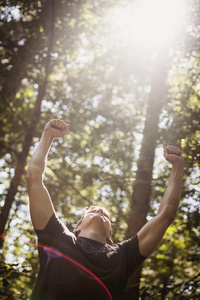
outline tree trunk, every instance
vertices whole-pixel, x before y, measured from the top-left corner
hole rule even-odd
[[[32,116],[31,120],[30,125],[25,136],[22,150],[18,157],[17,164],[15,170],[15,174],[11,182],[5,201],[4,205],[1,210],[0,217],[0,250],[3,246],[3,235],[5,235],[6,230],[6,226],[9,215],[9,213],[20,183],[22,175],[23,175],[26,162],[28,156],[29,150],[32,144],[36,126],[40,118],[41,110],[41,103],[44,97],[46,91],[47,83],[50,67],[50,54],[52,50],[53,45],[54,33],[54,25],[55,21],[54,10],[54,1],[56,0],[51,0],[52,12],[51,20],[52,20],[51,24],[49,41],[47,57],[45,68],[45,77],[43,82],[39,88],[39,91],[34,110]]]
[[[156,143],[158,136],[158,127],[159,117],[166,92],[166,80],[168,61],[168,51],[164,51],[166,53],[160,52],[157,57],[152,77],[151,90],[148,101],[147,107],[145,127],[143,133],[143,140],[137,167],[136,180],[134,184],[131,205],[131,210],[128,223],[127,238],[128,238],[134,235],[143,227],[146,222],[146,218],[149,208],[151,192],[151,187],[152,175]],[[127,287],[126,300],[130,299],[133,300],[139,299],[139,286],[142,267],[140,266],[130,279]]]

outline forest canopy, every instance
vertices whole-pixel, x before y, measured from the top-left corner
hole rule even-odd
[[[7,300],[29,299],[38,273],[38,257],[35,232],[31,223],[25,177],[28,164],[46,123],[52,119],[61,119],[69,124],[69,132],[66,138],[55,140],[49,155],[45,181],[58,216],[72,231],[86,205],[104,205],[110,212],[112,217],[113,237],[115,244],[138,232],[142,225],[156,215],[168,182],[171,167],[163,157],[162,145],[176,145],[181,148],[185,161],[183,185],[181,201],[176,218],[167,231],[160,245],[152,255],[145,261],[134,291],[142,299],[200,299],[199,257],[200,183],[200,0],[165,1],[151,0],[147,1],[113,0],[55,0],[27,1],[1,0],[0,33],[1,70],[0,75],[0,241],[1,248],[0,271],[0,299]],[[127,289],[126,299],[130,299],[131,283]],[[138,174],[142,176],[144,182],[138,182]],[[136,206],[134,201],[136,197],[140,200]]]

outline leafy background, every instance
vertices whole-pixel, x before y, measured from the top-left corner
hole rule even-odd
[[[200,0],[185,1],[187,7],[181,30],[178,34],[160,44],[156,41],[139,40],[135,30],[128,29],[120,32],[123,22],[120,17],[113,19],[115,12],[130,6],[130,1],[47,0],[39,1],[1,1],[0,40],[1,65],[0,80],[1,97],[0,106],[0,166],[1,170],[0,189],[0,235],[5,236],[1,241],[0,278],[0,299],[29,299],[38,271],[38,260],[35,234],[30,220],[25,175],[28,162],[38,141],[44,126],[50,119],[60,118],[70,124],[69,135],[64,139],[55,140],[50,152],[45,180],[58,215],[72,231],[82,212],[82,208],[91,204],[101,204],[108,208],[112,216],[114,242],[120,241],[138,231],[144,222],[155,215],[166,187],[171,169],[162,156],[162,144],[174,144],[181,146],[186,162],[181,203],[175,220],[167,231],[159,247],[144,263],[142,271],[132,280],[138,283],[135,299],[200,299],[199,258],[199,242],[200,142],[200,41]],[[138,1],[133,1],[133,11],[137,6]],[[125,299],[133,299],[129,291]],[[145,180],[139,182],[139,175]]]

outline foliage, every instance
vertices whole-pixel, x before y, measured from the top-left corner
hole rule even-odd
[[[152,71],[155,53],[151,51],[141,52],[136,42],[126,53],[130,40],[119,39],[114,43],[110,37],[114,34],[108,18],[104,18],[115,6],[123,1],[34,1],[0,1],[3,8],[0,26],[1,41],[0,48],[2,64],[0,78],[1,99],[0,134],[0,162],[1,174],[0,191],[1,195],[0,207],[3,207],[9,186],[15,172],[15,167],[19,158],[34,109],[41,84],[44,79],[52,24],[50,16],[55,17],[53,49],[50,54],[50,67],[48,81],[41,107],[41,114],[34,135],[33,145],[30,150],[31,155],[46,122],[53,118],[61,118],[70,124],[70,130],[66,140],[55,140],[50,152],[45,181],[58,214],[71,230],[78,220],[84,206],[101,203],[112,212],[114,242],[122,241],[126,233],[128,216],[130,209],[130,198],[135,177],[138,154],[144,126],[146,105],[150,90]],[[141,283],[141,299],[197,299],[200,292],[197,287],[199,283],[198,271],[199,211],[199,185],[200,181],[199,166],[200,117],[199,94],[199,34],[198,19],[194,18],[199,12],[199,1],[191,1],[190,6],[185,43],[175,45],[170,53],[171,64],[167,79],[168,89],[159,124],[158,149],[161,143],[177,144],[182,146],[186,162],[182,200],[177,217],[168,230],[160,246],[145,263]],[[24,172],[7,222],[7,228],[0,268],[1,275],[0,290],[2,299],[27,299],[30,295],[38,270],[37,248],[29,242],[35,240],[35,235],[29,218],[25,176]],[[170,171],[157,154],[154,165],[153,191],[149,218],[155,215],[165,190]],[[13,8],[17,9],[18,17],[13,14]]]
[[[24,300],[27,299],[27,293],[28,287],[29,277],[31,274],[32,270],[28,268],[26,264],[26,266],[22,266],[18,264],[2,264],[1,262],[0,273],[1,275],[0,280],[1,278],[0,285],[0,299],[5,300],[20,299]]]

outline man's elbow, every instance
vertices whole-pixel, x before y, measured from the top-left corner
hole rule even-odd
[[[36,181],[38,180],[42,180],[42,174],[40,170],[39,169],[39,168],[31,166],[29,166],[27,171],[26,174],[26,180],[27,184],[31,184],[31,183]]]
[[[162,211],[160,213],[162,214],[163,218],[164,218],[168,221],[169,225],[173,222],[176,216],[177,212],[177,211],[176,207],[169,205],[164,207],[163,207]]]

